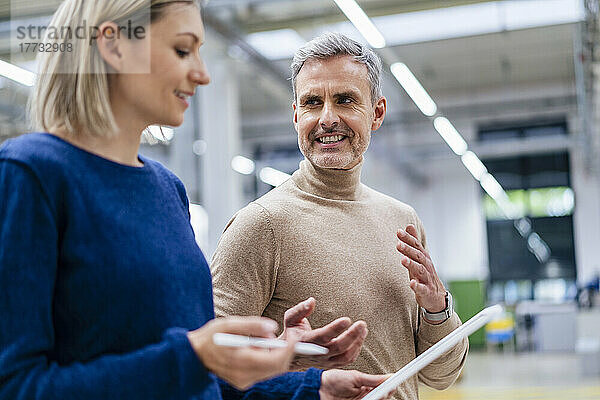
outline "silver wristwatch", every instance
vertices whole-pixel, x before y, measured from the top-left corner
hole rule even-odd
[[[446,308],[440,312],[434,313],[429,313],[425,308],[421,307],[424,317],[428,320],[434,322],[444,321],[448,319],[452,316],[453,312],[453,302],[452,295],[447,290],[445,295],[446,303]]]

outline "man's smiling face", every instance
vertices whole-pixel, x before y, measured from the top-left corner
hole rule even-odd
[[[385,99],[381,98],[374,104],[371,98],[371,90],[366,66],[353,60],[352,56],[338,56],[323,60],[313,59],[307,60],[296,77],[296,88],[297,98],[293,105],[294,111],[294,123],[298,136],[299,148],[306,158],[314,164],[323,168],[350,169],[359,163],[370,142],[371,131],[377,129],[381,124],[385,111]]]

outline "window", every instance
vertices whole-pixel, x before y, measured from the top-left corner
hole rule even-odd
[[[489,172],[493,174],[506,191],[515,212],[514,220],[506,220],[493,199],[483,192],[483,207],[486,218],[491,289],[489,293],[496,300],[512,302],[523,299],[549,299],[560,300],[574,296],[571,288],[575,285],[576,275],[572,217],[575,205],[575,197],[570,181],[569,156],[567,152],[519,156],[483,161]],[[483,141],[521,139],[549,135],[567,135],[566,122],[555,121],[517,126],[490,127],[480,130],[479,138]],[[550,252],[550,258],[540,260],[539,253],[533,250],[537,246],[545,246]],[[525,225],[528,231],[534,232],[541,241],[533,241],[531,236],[524,235],[519,231]]]

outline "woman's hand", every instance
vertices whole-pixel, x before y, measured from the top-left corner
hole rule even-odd
[[[321,385],[319,392],[320,400],[353,400],[360,399],[392,375],[391,374],[383,375],[370,375],[354,370],[345,370],[333,369],[322,372]],[[387,394],[386,400],[390,398],[394,391]]]
[[[285,348],[268,350],[249,347],[239,348],[219,346],[214,343],[212,338],[214,334],[219,332],[258,337],[274,338],[277,324],[270,319],[259,317],[226,317],[210,321],[202,327],[188,333],[188,338],[195,352],[206,368],[240,390],[245,390],[255,383],[286,372],[294,354],[294,342],[293,338],[288,339],[289,345]]]

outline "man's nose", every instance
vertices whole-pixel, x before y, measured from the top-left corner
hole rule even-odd
[[[323,130],[329,130],[333,129],[338,126],[339,121],[339,117],[334,108],[326,103],[323,107],[319,123]]]

